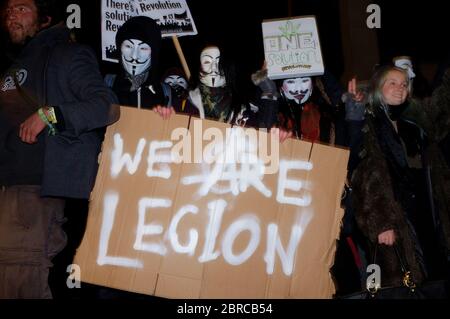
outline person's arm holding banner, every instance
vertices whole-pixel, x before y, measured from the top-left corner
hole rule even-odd
[[[262,69],[252,74],[252,81],[262,91],[259,101],[259,112],[258,116],[259,120],[259,126],[262,128],[270,128],[271,133],[279,136],[279,140],[281,143],[293,136],[292,130],[276,127],[278,124],[278,115],[279,109],[278,100],[280,96],[276,85],[274,81],[268,78],[267,73],[267,65],[265,60],[262,67]]]

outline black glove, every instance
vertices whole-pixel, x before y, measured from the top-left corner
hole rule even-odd
[[[263,94],[263,97],[271,97],[275,99],[277,99],[279,96],[278,90],[276,86],[275,82],[268,78],[267,74],[267,70],[266,69],[264,70],[260,70],[254,73],[251,77],[254,84],[260,88]]]

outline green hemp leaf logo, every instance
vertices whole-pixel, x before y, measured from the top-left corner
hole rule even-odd
[[[299,33],[300,23],[294,25],[291,21],[287,21],[285,25],[286,26],[280,26],[279,29],[284,37],[288,38]]]

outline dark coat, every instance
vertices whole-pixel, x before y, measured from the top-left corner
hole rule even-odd
[[[436,209],[436,216],[440,224],[439,231],[443,233],[443,238],[447,256],[450,256],[450,158],[449,154],[450,146],[450,69],[446,70],[439,87],[435,89],[431,97],[421,100],[415,100],[411,101],[410,106],[402,115],[403,118],[416,123],[423,128],[427,136],[428,144],[424,154],[426,163],[430,169],[431,180],[434,202]]]
[[[202,119],[207,119],[225,122],[234,125],[258,128],[263,126],[258,124],[263,122],[261,117],[265,115],[261,113],[258,106],[247,103],[236,103],[233,99],[231,94],[230,97],[230,103],[229,108],[225,110],[228,115],[222,119],[209,117],[205,116],[205,109],[204,100],[200,88],[195,88],[197,89],[190,90],[184,110],[174,109],[178,112],[188,114],[192,116],[200,117]]]
[[[418,282],[422,281],[424,275],[415,251],[416,240],[412,226],[407,217],[407,213],[402,203],[412,199],[410,193],[403,190],[402,186],[408,185],[408,181],[401,178],[408,169],[401,155],[397,153],[398,149],[397,139],[392,143],[384,143],[384,140],[379,140],[380,134],[383,130],[383,125],[390,121],[379,106],[366,116],[366,124],[364,128],[364,141],[362,154],[363,158],[354,172],[351,183],[353,188],[353,205],[357,223],[363,234],[370,240],[373,249],[378,244],[378,234],[391,229],[395,230],[396,244],[404,258],[412,273],[414,280]],[[402,273],[394,248],[379,244],[375,262],[380,265],[382,286],[401,285],[402,281]],[[388,144],[389,149],[382,147]],[[386,129],[394,129],[385,126]]]
[[[395,229],[399,249],[412,273],[413,280],[420,283],[424,278],[421,255],[415,230],[411,223],[410,213],[413,208],[415,194],[406,157],[414,153],[415,147],[422,155],[423,164],[432,168],[432,181],[434,200],[438,208],[438,218],[442,226],[443,233],[447,239],[447,250],[450,230],[449,218],[450,178],[448,165],[443,158],[439,143],[448,136],[450,128],[450,72],[447,72],[442,85],[435,91],[430,99],[420,101],[411,100],[398,121],[399,132],[402,125],[410,124],[410,129],[404,138],[406,152],[392,127],[387,116],[381,106],[369,106],[363,131],[363,143],[360,155],[361,161],[352,176],[353,196],[356,219],[361,230],[375,246],[379,234],[390,229]],[[380,244],[377,263],[381,263],[382,285],[401,285],[402,276],[397,256],[392,248]],[[420,212],[425,215],[431,212]]]
[[[117,99],[113,92],[106,87],[100,74],[96,57],[90,48],[79,44],[69,43],[69,30],[60,26],[56,26],[41,32],[33,38],[24,50],[42,50],[48,53],[48,61],[46,69],[40,80],[45,82],[45,101],[40,101],[41,105],[57,106],[64,119],[64,128],[54,136],[46,136],[45,160],[43,169],[42,196],[51,196],[81,198],[89,198],[95,179],[98,166],[98,156],[103,138],[103,131],[104,127],[118,120],[120,112],[118,108],[112,107],[112,103],[117,103]]]
[[[131,82],[127,78],[123,70],[115,77],[112,89],[117,96],[121,105],[125,106],[138,107],[138,94],[140,94],[141,108],[146,109],[151,109],[158,105],[164,106],[168,105],[171,93],[166,96],[164,91],[163,84],[156,82],[152,82],[150,77],[141,86],[140,93],[137,90],[130,92]],[[170,87],[166,85],[168,92],[170,92]]]

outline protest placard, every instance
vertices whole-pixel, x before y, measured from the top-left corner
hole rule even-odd
[[[343,211],[340,207],[341,192],[345,181],[348,150],[291,139],[279,145],[272,134],[234,127],[224,123],[197,119],[183,115],[174,115],[168,120],[163,120],[155,112],[122,107],[121,119],[107,130],[100,160],[100,167],[92,195],[86,232],[75,259],[81,270],[81,280],[90,283],[157,296],[172,298],[331,298],[335,290],[330,272],[333,261]]]
[[[303,17],[299,17],[271,20],[266,20],[262,22],[265,57],[267,65],[269,78],[274,80],[279,79],[310,76],[321,75],[324,73],[324,66],[316,21],[315,16],[307,16]]]
[[[188,6],[185,0],[102,0],[102,59],[105,61],[118,62],[119,50],[121,48],[116,48],[115,41],[115,36],[118,29],[123,23],[133,16],[137,16],[141,15],[150,17],[156,21],[161,29],[162,36],[166,37],[190,35],[197,35],[197,30]]]

